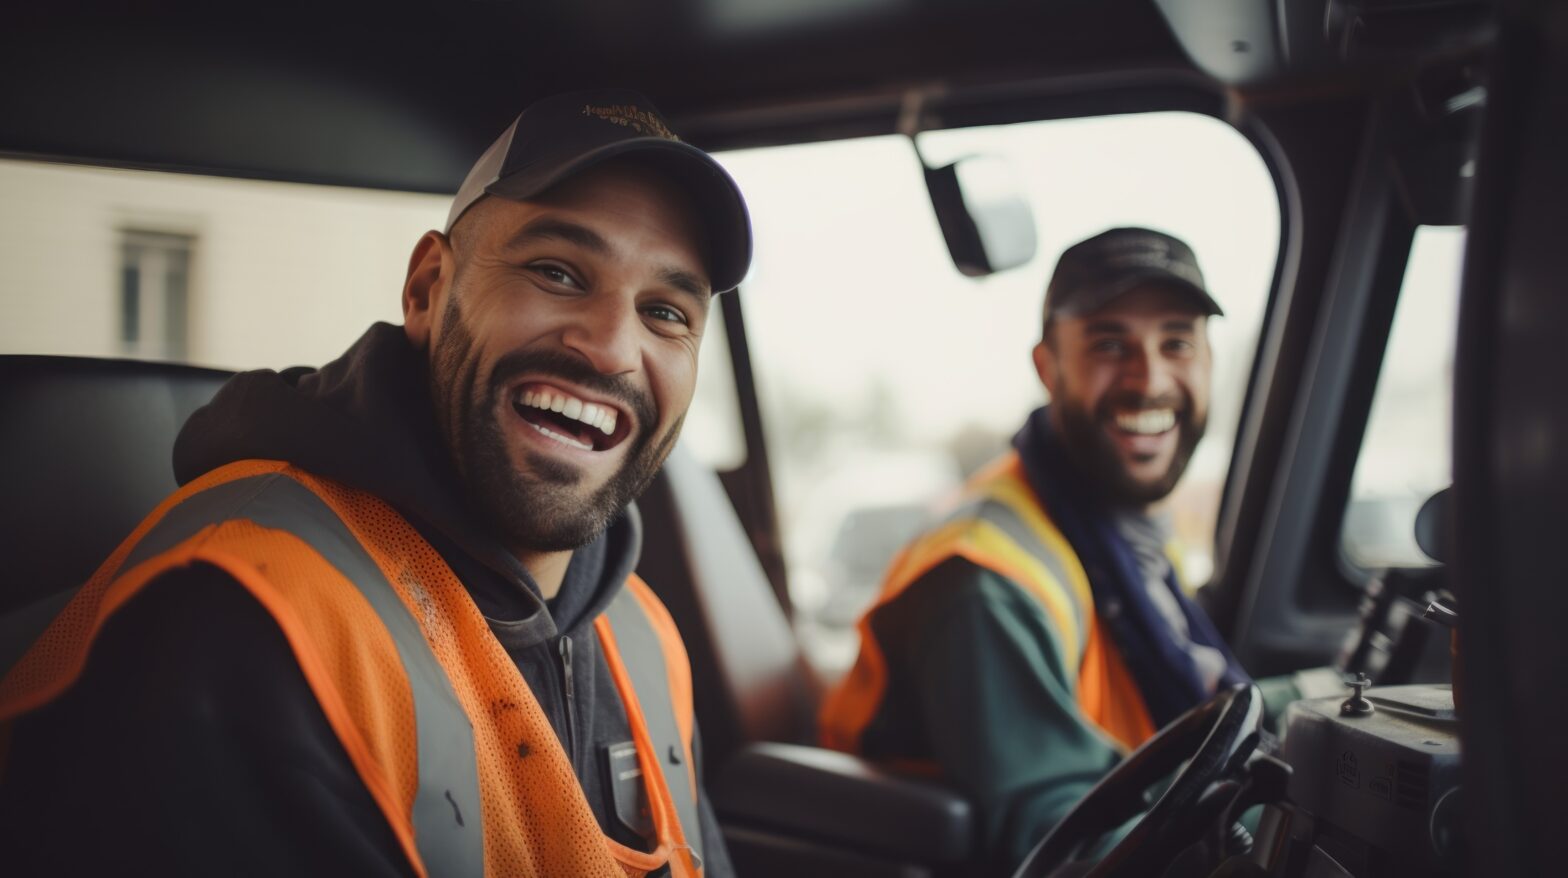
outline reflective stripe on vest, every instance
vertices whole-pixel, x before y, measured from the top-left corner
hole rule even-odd
[[[1087,644],[1087,633],[1094,621],[1091,598],[1079,595],[1070,585],[1073,581],[1060,554],[1048,545],[1040,530],[1030,526],[1016,508],[995,497],[989,497],[968,505],[949,517],[948,522],[965,527],[987,525],[996,528],[1007,543],[979,538],[987,550],[1011,557],[1009,566],[1027,569],[1035,564],[1043,565],[1045,576],[1031,575],[1017,583],[1032,593],[1033,597],[1045,607],[1061,648],[1063,665],[1070,675],[1078,673]]]
[[[625,847],[602,835],[553,728],[454,574],[403,518],[374,498],[270,461],[246,461],[219,468],[160,504],[47,627],[27,619],[34,645],[0,676],[0,724],[55,698],[81,674],[92,638],[116,609],[168,569],[194,563],[214,563],[250,591],[277,620],[351,759],[420,875],[555,874],[640,875],[668,864],[674,876],[697,875],[699,861],[681,830],[700,835],[692,776],[686,771],[663,771],[662,753],[684,753],[689,767],[692,724],[689,667],[668,613],[634,575],[622,590],[616,611],[594,621],[632,729],[658,837],[650,854]],[[381,622],[385,633],[364,626],[371,617]]]
[[[690,743],[682,734],[677,718],[660,640],[632,590],[629,586],[619,592],[604,613],[613,631],[616,648],[620,653],[638,656],[642,660],[622,662],[633,685],[653,746],[653,762],[658,766],[676,809],[676,816],[697,869],[701,867],[700,825],[692,772],[689,768],[691,758]]]

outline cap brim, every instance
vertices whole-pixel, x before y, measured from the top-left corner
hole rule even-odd
[[[631,154],[640,154],[651,158],[680,183],[693,199],[699,222],[703,224],[711,285],[714,293],[726,292],[739,286],[749,268],[752,255],[752,240],[749,214],[738,186],[721,165],[706,153],[683,142],[653,137],[642,137],[618,141],[581,154],[569,162],[542,167],[523,168],[486,186],[485,193],[515,200],[536,196],[574,175],[607,160]]]
[[[1183,291],[1199,306],[1199,311],[1205,316],[1224,316],[1223,310],[1205,289],[1174,273],[1158,269],[1149,269],[1121,274],[1112,282],[1095,284],[1070,296],[1067,309],[1053,308],[1055,316],[1068,317],[1082,316],[1099,310],[1121,296],[1145,285],[1159,284]]]

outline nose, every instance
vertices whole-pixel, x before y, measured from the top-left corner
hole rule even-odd
[[[606,296],[585,305],[563,332],[562,339],[565,346],[581,355],[599,372],[606,375],[622,374],[633,371],[638,367],[641,357],[640,335],[642,330],[641,320],[635,308],[617,297]]]
[[[1175,373],[1171,365],[1158,349],[1141,348],[1127,360],[1122,376],[1122,384],[1124,388],[1138,393],[1146,399],[1155,399],[1174,392],[1178,389]]]

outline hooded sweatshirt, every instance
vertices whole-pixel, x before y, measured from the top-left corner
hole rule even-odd
[[[216,568],[201,566],[171,573],[147,589],[107,623],[76,686],[47,706],[17,721],[0,791],[0,847],[21,874],[135,873],[142,868],[162,874],[407,875],[412,871],[313,696],[280,631],[264,609]],[[641,832],[618,818],[606,751],[631,741],[629,723],[591,625],[636,567],[642,532],[635,504],[627,507],[600,536],[574,553],[557,596],[547,602],[529,573],[470,508],[433,420],[425,362],[397,326],[376,324],[341,358],[320,368],[240,373],[186,423],[175,444],[173,468],[181,485],[234,460],[273,459],[374,494],[393,506],[435,547],[460,579],[553,724],[603,830],[623,845],[651,849]],[[699,796],[706,874],[732,873],[707,798]]]

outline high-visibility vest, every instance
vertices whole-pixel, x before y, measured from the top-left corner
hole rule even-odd
[[[915,540],[894,559],[877,599],[857,624],[862,643],[856,664],[825,700],[820,719],[824,745],[847,752],[862,753],[862,735],[878,713],[889,682],[886,659],[871,622],[880,609],[897,599],[906,588],[943,562],[958,557],[998,574],[1032,597],[1041,610],[1070,681],[1080,713],[1119,750],[1132,750],[1153,735],[1154,726],[1136,683],[1097,616],[1086,572],[1067,540],[1050,519],[1027,480],[1016,452],[1009,453],[974,476],[961,492],[954,511],[940,525]]]
[[[604,835],[547,715],[450,567],[409,523],[379,498],[274,461],[240,461],[215,470],[170,496],[130,535],[12,664],[0,662],[0,740],[6,723],[60,695],[82,674],[89,647],[106,620],[147,584],[171,569],[202,563],[217,566],[247,590],[277,621],[330,725],[418,876],[639,876],[668,865],[675,877],[701,874],[700,833],[691,747],[693,723],[689,662],[672,621],[647,586],[634,576],[593,625],[630,724],[640,770],[656,845],[650,853],[629,848]]]

